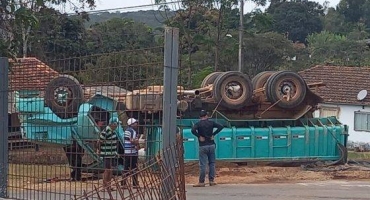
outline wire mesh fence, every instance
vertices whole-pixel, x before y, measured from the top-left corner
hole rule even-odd
[[[161,150],[160,153],[140,165],[136,171],[132,173],[128,173],[113,179],[110,183],[113,189],[107,189],[104,187],[94,187],[94,190],[88,191],[84,190],[83,194],[74,198],[76,200],[91,199],[95,198],[100,200],[103,199],[148,199],[176,199],[181,200],[186,199],[185,190],[184,177],[181,175],[184,174],[183,152],[182,137],[180,136],[175,143],[170,146],[169,148]],[[168,169],[172,163],[175,167],[175,176],[172,176]],[[131,182],[131,179],[136,181],[136,175],[142,184],[138,185],[135,185],[135,181]],[[164,157],[174,158],[169,160],[171,164],[164,162]],[[168,181],[171,179],[176,179],[176,181]],[[121,187],[123,182],[126,187]]]
[[[19,199],[76,199],[87,198],[91,194],[91,198],[107,199],[153,199],[153,195],[162,194],[156,198],[163,199],[163,188],[167,186],[167,191],[173,191],[173,195],[164,199],[184,199],[184,183],[182,169],[182,143],[177,142],[173,147],[161,151],[162,157],[158,155],[162,147],[161,140],[163,100],[163,46],[152,47],[111,53],[90,55],[71,58],[41,61],[36,58],[24,58],[10,61],[8,101],[9,121],[8,125],[9,139],[8,197]],[[169,162],[176,166],[176,177],[166,170]],[[167,179],[176,179],[175,185],[162,185]],[[171,153],[171,159],[163,163],[162,156]],[[99,197],[101,190],[105,190],[106,197]],[[124,180],[138,176],[134,182]],[[113,187],[117,192],[109,192]]]

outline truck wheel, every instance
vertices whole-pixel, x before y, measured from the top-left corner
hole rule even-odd
[[[52,79],[46,87],[45,92],[45,104],[58,116],[63,119],[71,118],[77,116],[79,107],[84,100],[83,90],[80,84],[77,79],[72,76],[68,75],[60,75],[59,77]]]
[[[265,89],[266,89],[266,95],[268,100],[272,103],[274,103],[282,99],[277,105],[277,106],[288,109],[297,107],[302,103],[305,98],[307,90],[307,86],[305,82],[301,76],[294,72],[288,71],[280,71],[270,76],[270,77],[267,81]],[[282,98],[283,96],[288,94],[288,92],[290,93],[289,98]]]
[[[248,76],[240,72],[233,71],[229,71],[222,74],[215,80],[213,90],[213,95],[217,103],[221,101],[220,105],[227,108],[232,109],[239,109],[247,105],[251,101],[253,92],[252,85],[251,81]]]
[[[205,87],[210,84],[214,84],[214,82],[219,75],[223,73],[224,72],[214,72],[206,76],[203,80],[201,84],[201,88]]]
[[[268,79],[271,75],[275,73],[275,71],[263,71],[265,72],[261,72],[254,77],[253,77],[252,81],[253,89],[255,90],[260,88],[264,88],[264,87],[266,84]]]

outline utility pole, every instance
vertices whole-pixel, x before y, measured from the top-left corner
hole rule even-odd
[[[8,73],[9,73],[8,69],[9,67],[8,58],[4,57],[0,57],[0,134],[0,172],[0,198],[7,198],[8,176],[8,122],[8,103],[12,103],[8,101]]]
[[[163,100],[163,121],[162,126],[163,156],[163,160],[169,174],[169,178],[162,177],[164,181],[162,187],[162,199],[168,199],[172,198],[175,194],[176,184],[175,163],[176,157],[174,153],[169,153],[168,150],[174,145],[176,141],[176,137],[174,133],[176,133],[177,99],[177,90],[179,63],[179,28],[165,27],[164,60],[164,79],[163,83],[164,87]]]
[[[240,0],[240,6],[239,10],[240,16],[239,36],[239,54],[238,59],[239,57],[238,70],[240,72],[242,72],[243,60],[243,51],[242,53],[243,45],[243,26],[244,8],[244,0]]]

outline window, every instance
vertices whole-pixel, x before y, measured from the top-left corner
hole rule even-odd
[[[334,117],[339,118],[339,114],[340,108],[338,107],[321,107],[320,110],[320,117],[329,117],[336,116]]]
[[[354,113],[354,130],[357,131],[366,131],[370,132],[370,123],[369,125],[370,117],[370,113],[368,112],[360,112],[358,111]]]

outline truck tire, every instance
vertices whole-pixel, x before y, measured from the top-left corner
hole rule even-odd
[[[58,116],[63,119],[71,118],[77,116],[79,107],[84,100],[83,90],[80,84],[77,79],[72,76],[68,75],[61,75],[55,78],[50,81],[45,90],[45,104]]]
[[[201,88],[205,87],[210,84],[213,84],[216,79],[219,75],[223,73],[224,72],[214,72],[206,76],[203,80],[201,84]]]
[[[213,96],[216,102],[220,102],[221,106],[231,109],[239,109],[246,106],[252,99],[253,92],[252,85],[251,81],[248,76],[240,72],[234,71],[230,71],[222,74],[215,80],[213,90]]]
[[[266,84],[268,79],[271,75],[275,73],[275,71],[263,71],[265,72],[261,72],[254,77],[253,77],[252,81],[253,89],[255,90],[260,88],[264,88],[264,87]]]
[[[307,86],[304,80],[301,76],[294,72],[290,71],[279,71],[269,77],[266,84],[265,89],[267,98],[271,103],[275,103],[281,99],[285,95],[290,91],[290,99],[284,98],[276,105],[282,108],[289,109],[294,108],[300,105],[304,101],[306,94],[307,90]]]

